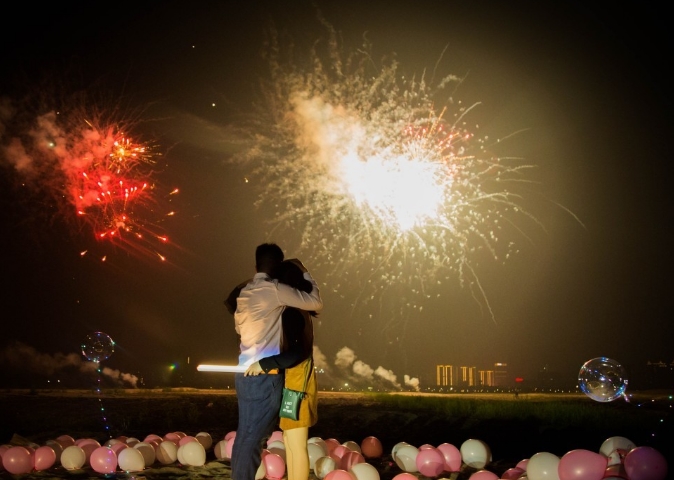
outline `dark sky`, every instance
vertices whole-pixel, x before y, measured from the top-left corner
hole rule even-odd
[[[477,271],[494,317],[487,312],[485,302],[451,279],[429,289],[429,297],[411,300],[422,307],[401,314],[395,303],[408,296],[403,287],[377,290],[388,307],[374,314],[356,286],[364,282],[349,258],[316,259],[293,247],[285,253],[302,258],[321,283],[325,264],[344,264],[342,289],[324,288],[325,307],[317,327],[317,345],[333,369],[339,351],[346,346],[370,368],[384,367],[402,383],[404,375],[420,379],[422,388],[433,382],[436,363],[488,367],[497,361],[506,362],[510,374],[531,378],[545,367],[573,381],[584,361],[603,355],[616,360],[636,375],[647,361],[673,362],[672,329],[670,146],[672,102],[667,73],[672,44],[664,29],[665,12],[641,8],[612,10],[573,1],[553,6],[536,2],[375,1],[146,2],[143,7],[114,3],[105,13],[84,3],[25,9],[2,39],[4,69],[1,96],[21,106],[27,118],[51,101],[50,93],[85,89],[94,108],[141,112],[143,133],[156,137],[166,169],[157,176],[162,185],[181,189],[171,205],[177,214],[166,227],[174,246],[167,250],[168,262],[143,261],[91,239],[91,231],[53,215],[55,200],[26,199],[14,172],[3,164],[2,203],[2,368],[16,378],[31,378],[39,368],[26,360],[23,370],[7,360],[19,350],[41,357],[43,373],[75,352],[87,334],[103,330],[116,341],[116,351],[104,365],[159,383],[167,380],[170,363],[192,371],[197,363],[235,363],[238,346],[231,319],[221,303],[230,288],[253,273],[255,245],[267,240],[294,246],[289,234],[270,231],[268,213],[255,207],[257,194],[246,181],[247,167],[227,162],[233,150],[232,126],[250,107],[267,66],[260,53],[271,23],[294,39],[299,60],[325,31],[315,15],[318,8],[348,46],[358,46],[366,31],[377,56],[395,53],[406,75],[432,70],[437,62],[442,73],[467,77],[454,95],[467,103],[482,102],[475,115],[482,135],[498,138],[523,130],[498,150],[501,155],[521,157],[537,167],[535,177],[546,199],[523,199],[546,229],[525,225],[527,238],[516,237],[518,253],[503,263],[481,262]],[[79,254],[86,249],[108,255],[105,263]]]

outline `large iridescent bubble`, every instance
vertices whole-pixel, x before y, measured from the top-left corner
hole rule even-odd
[[[605,357],[598,357],[588,361],[580,368],[578,380],[580,390],[592,399],[599,402],[610,402],[625,395],[628,382],[625,370],[620,363],[612,359]]]
[[[114,351],[114,342],[108,334],[99,331],[87,335],[81,346],[83,355],[91,362],[99,363],[109,358]]]

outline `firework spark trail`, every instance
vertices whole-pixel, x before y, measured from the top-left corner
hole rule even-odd
[[[330,287],[336,291],[345,287],[344,278],[359,285],[360,296],[354,304],[382,301],[375,291],[398,286],[417,296],[430,297],[429,288],[454,275],[491,309],[474,269],[485,257],[502,263],[517,249],[509,234],[524,231],[521,220],[543,226],[520,205],[522,198],[516,188],[530,181],[525,174],[531,167],[517,159],[494,156],[488,150],[488,138],[478,138],[467,124],[467,116],[474,106],[464,107],[442,97],[450,86],[459,84],[461,79],[449,74],[434,85],[423,76],[408,78],[399,73],[398,61],[390,58],[377,67],[370,56],[370,43],[349,54],[343,54],[334,29],[328,25],[329,38],[326,43],[317,42],[309,54],[308,69],[282,58],[283,50],[273,32],[267,49],[270,74],[251,123],[245,127],[252,144],[238,159],[252,169],[251,179],[260,186],[259,206],[272,214],[273,235],[299,235],[298,250],[310,258],[311,265],[320,268]],[[418,302],[411,301],[409,306],[419,310]]]
[[[93,120],[86,120],[85,111],[75,108],[68,115],[49,111],[30,120],[30,127],[12,125],[3,138],[1,156],[5,163],[11,166],[24,186],[47,197],[57,212],[68,219],[75,218],[80,225],[88,225],[97,241],[106,241],[129,252],[166,260],[160,250],[169,240],[160,224],[174,212],[158,213],[164,207],[156,198],[154,175],[157,169],[157,156],[152,146],[135,141],[125,135],[125,127],[118,122],[106,121],[98,114]],[[168,195],[178,193],[177,188]]]

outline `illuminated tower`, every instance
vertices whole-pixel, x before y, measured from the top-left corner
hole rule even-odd
[[[451,387],[455,385],[455,381],[453,371],[453,365],[436,365],[436,384],[439,386],[447,386]]]

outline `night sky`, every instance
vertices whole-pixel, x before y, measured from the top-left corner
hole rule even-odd
[[[356,379],[352,360],[360,360],[361,374],[382,367],[390,383],[402,385],[406,376],[431,388],[437,364],[474,365],[481,369],[505,361],[510,377],[534,378],[544,368],[573,383],[583,362],[603,355],[624,364],[635,386],[647,361],[674,362],[672,315],[673,306],[670,165],[671,90],[668,82],[671,41],[665,33],[664,11],[638,9],[613,11],[575,1],[552,6],[538,2],[373,1],[303,1],[147,2],[141,7],[112,2],[106,12],[77,1],[66,7],[51,5],[24,10],[2,34],[2,106],[17,106],[27,133],[33,120],[51,108],[67,112],[73,105],[58,99],[81,89],[88,95],[84,107],[137,118],[136,131],[154,142],[162,155],[156,181],[166,192],[178,187],[179,195],[159,197],[176,214],[162,224],[170,238],[164,263],[154,256],[140,258],[93,238],[91,228],[62,213],[70,208],[45,179],[33,179],[31,192],[1,154],[2,327],[0,331],[0,368],[6,384],[32,382],[39,386],[82,361],[80,345],[89,332],[104,331],[116,342],[114,354],[103,364],[125,385],[142,378],[149,387],[176,382],[177,371],[194,378],[197,363],[235,364],[239,345],[223,301],[231,288],[254,273],[254,246],[266,241],[278,242],[289,257],[300,257],[321,285],[325,306],[316,324],[316,342],[333,379]],[[451,97],[465,105],[481,102],[469,118],[481,135],[500,140],[496,153],[534,165],[532,195],[521,200],[539,222],[522,222],[523,235],[512,234],[516,252],[502,263],[481,258],[474,265],[485,296],[476,295],[451,276],[429,284],[424,296],[375,277],[373,286],[358,267],[358,260],[301,249],[293,229],[274,229],[269,209],[255,207],[261,192],[274,190],[252,179],[251,166],[230,161],[240,141],[235,127],[251,109],[268,67],[261,54],[271,27],[293,41],[295,62],[304,63],[313,44],[326,36],[317,12],[340,33],[345,50],[356,49],[367,34],[375,60],[395,52],[401,74],[411,76],[433,71],[465,77]],[[0,117],[0,142],[5,149],[11,140],[9,124],[19,115]],[[338,243],[338,226],[326,227],[324,241]],[[341,281],[325,285],[329,267],[340,272]],[[233,383],[227,374],[212,380],[218,386]]]

